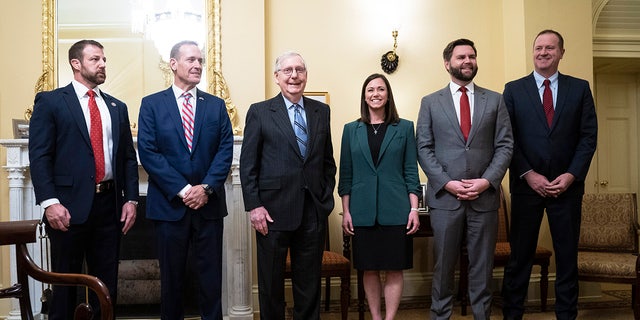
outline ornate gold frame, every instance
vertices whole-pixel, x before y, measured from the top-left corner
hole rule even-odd
[[[221,64],[221,0],[206,0],[205,8],[207,19],[207,33],[206,54],[207,60],[211,62],[206,64],[208,79],[208,91],[213,94],[225,100],[229,116],[232,124],[234,135],[240,134],[241,130],[237,113],[237,109],[231,100],[228,87],[222,73]],[[43,72],[36,83],[35,90],[36,92],[52,90],[57,87],[57,80],[56,76],[57,60],[56,54],[57,50],[56,5],[56,0],[42,0],[42,68]],[[29,119],[32,111],[29,107],[25,112],[25,118]]]

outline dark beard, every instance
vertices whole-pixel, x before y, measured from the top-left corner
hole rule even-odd
[[[100,85],[104,83],[106,79],[106,72],[101,74],[97,73],[93,74],[90,74],[86,72],[83,72],[82,75],[86,80],[96,85]]]
[[[457,68],[450,66],[449,69],[449,73],[455,78],[462,81],[467,82],[473,80],[478,71],[477,67],[474,68],[472,74],[469,76],[464,75],[461,71],[461,68]]]

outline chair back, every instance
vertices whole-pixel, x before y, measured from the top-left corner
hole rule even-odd
[[[500,205],[498,209],[498,227],[496,241],[499,242],[509,242],[509,219],[506,200],[504,194],[502,186],[501,185],[499,194],[500,200]]]
[[[582,203],[582,217],[580,231],[579,250],[586,251],[627,252],[634,253],[638,253],[638,233],[637,210],[636,194],[632,193],[612,193],[608,194],[585,194]]]

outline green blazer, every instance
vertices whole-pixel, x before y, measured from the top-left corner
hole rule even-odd
[[[377,167],[375,167],[372,159],[367,136],[367,124],[360,121],[355,121],[345,125],[342,138],[341,149],[338,192],[340,196],[350,195],[350,210],[354,226],[373,226],[376,222],[381,225],[403,225],[407,223],[410,209],[409,193],[419,194],[420,186],[417,167],[417,153],[413,122],[402,119],[397,123],[388,125],[381,147]]]

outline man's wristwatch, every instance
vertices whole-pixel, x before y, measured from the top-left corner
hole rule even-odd
[[[201,185],[204,190],[206,195],[210,195],[214,192],[213,191],[212,187],[207,184],[203,184]]]

